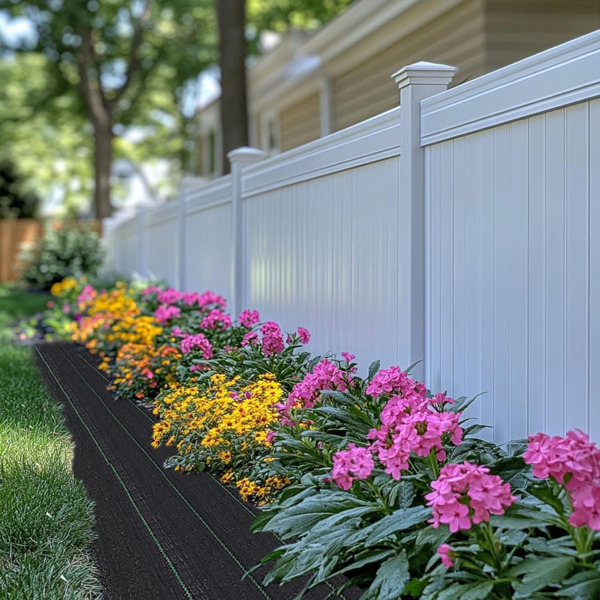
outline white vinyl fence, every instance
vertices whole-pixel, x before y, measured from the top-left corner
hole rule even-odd
[[[434,391],[446,389],[453,397],[487,392],[471,413],[492,426],[497,441],[521,438],[540,429],[557,435],[577,426],[600,440],[600,402],[594,398],[600,385],[600,32],[596,32],[447,91],[454,68],[419,62],[396,73],[401,106],[363,123],[264,161],[261,152],[244,148],[231,153],[232,175],[183,194],[177,201],[126,220],[113,219],[105,224],[110,268],[125,275],[154,275],[184,290],[213,290],[228,297],[233,314],[249,306],[289,330],[305,325],[312,333],[312,351],[353,351],[365,369],[369,362],[380,357],[384,366],[422,361],[419,374]]]

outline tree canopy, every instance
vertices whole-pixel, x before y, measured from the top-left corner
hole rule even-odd
[[[0,40],[0,135],[3,142],[0,155],[11,158],[45,195],[53,188],[62,187],[65,202],[73,207],[94,192],[97,217],[110,215],[110,172],[113,158],[124,157],[137,164],[158,157],[171,160],[173,165],[187,166],[187,143],[193,123],[193,112],[188,109],[200,72],[218,63],[218,30],[214,0],[0,0],[0,13],[14,17],[24,17],[33,25],[34,35]],[[247,17],[249,35],[255,39],[261,30],[270,29],[282,32],[289,28],[314,28],[341,11],[352,0],[248,0]]]

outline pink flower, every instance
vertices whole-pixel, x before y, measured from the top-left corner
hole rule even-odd
[[[295,384],[284,405],[281,405],[280,411],[284,417],[288,417],[290,409],[297,407],[311,408],[320,400],[322,391],[329,390],[338,390],[343,391],[347,390],[346,375],[336,364],[327,359],[322,359],[313,369],[312,373],[307,373],[302,380]]]
[[[246,309],[239,315],[238,320],[239,324],[247,328],[251,328],[255,325],[260,321],[260,317],[258,311]]]
[[[526,463],[532,465],[533,476],[542,479],[551,477],[564,486],[570,495],[573,512],[569,519],[572,526],[586,525],[596,531],[600,531],[600,451],[587,435],[580,431],[569,431],[564,438],[557,436],[551,437],[543,433],[530,436],[528,447],[523,456]]]
[[[46,307],[49,309],[53,308],[55,305],[54,301],[51,301],[51,300],[46,303]]]
[[[215,308],[219,308],[224,311],[226,308],[226,302],[223,297],[218,295],[211,291],[207,291],[202,294],[196,296],[196,301],[201,308],[207,308],[213,305]]]
[[[203,318],[200,325],[202,329],[215,330],[219,325],[223,329],[227,329],[232,326],[232,321],[230,316],[223,312],[219,309],[214,309],[209,312],[209,314]]]
[[[150,294],[162,291],[160,287],[156,286],[151,286],[149,287],[144,289],[141,293],[143,295],[150,295]]]
[[[446,543],[441,545],[437,549],[437,553],[440,555],[442,563],[449,568],[454,566],[451,556],[452,549],[449,544]]]
[[[310,334],[308,330],[304,328],[300,327],[298,327],[298,335],[300,340],[302,344],[308,344],[310,340]]]
[[[68,303],[64,303],[62,306],[62,310],[63,314],[67,315],[70,314],[71,310],[71,308],[69,304]]]
[[[181,315],[181,311],[178,307],[174,306],[160,305],[156,310],[154,314],[155,318],[161,323],[164,323],[172,319],[177,318]]]
[[[342,352],[342,356],[347,363],[350,364],[355,359],[355,355],[346,352]]]
[[[349,490],[355,478],[361,480],[369,477],[374,467],[374,462],[371,453],[365,448],[355,447],[354,443],[350,443],[347,450],[339,451],[334,455],[333,460],[332,478],[338,487],[344,490]]]
[[[248,331],[244,336],[241,342],[241,346],[254,345],[258,344],[258,334],[254,331]]]
[[[469,463],[465,461],[462,465],[452,464],[445,465],[441,470],[438,479],[431,483],[432,491],[426,495],[427,505],[432,507],[433,517],[430,521],[436,529],[441,523],[448,525],[452,533],[462,530],[469,530],[471,525],[489,521],[491,514],[502,515],[507,507],[511,505],[516,499],[511,493],[510,483],[504,483],[499,476],[490,475],[487,467]]]
[[[268,357],[282,352],[284,348],[284,344],[279,325],[275,322],[269,321],[264,324],[260,329],[262,336],[262,343],[263,353]]]
[[[422,384],[418,384],[397,366],[393,366],[388,369],[382,370],[374,376],[367,388],[366,392],[376,398],[380,395],[385,394],[400,394],[405,397],[414,394],[425,397],[427,391]]]
[[[209,341],[203,333],[199,333],[194,335],[185,334],[181,342],[180,347],[183,354],[187,354],[198,348],[202,353],[204,359],[208,359],[212,358],[212,347]]]
[[[94,297],[95,293],[93,286],[86,284],[85,286],[79,295],[77,299],[78,302],[84,302],[90,300]]]
[[[149,370],[149,371],[146,372],[146,376],[148,379],[152,379],[154,376],[153,372]]]
[[[162,290],[158,293],[157,300],[162,304],[172,304],[177,301],[181,299],[181,294],[176,290],[172,288],[167,288],[166,290]]]

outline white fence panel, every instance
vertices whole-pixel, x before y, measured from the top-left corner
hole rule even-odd
[[[355,353],[363,366],[380,357],[386,365],[399,362],[403,327],[399,317],[400,295],[409,291],[399,288],[398,233],[401,228],[399,203],[400,117],[397,108],[357,127],[248,168],[244,172],[244,194],[243,213],[246,233],[245,260],[246,285],[245,304],[260,311],[262,317],[275,320],[288,331],[302,325],[312,332],[311,348],[316,352],[347,351]]]
[[[231,260],[232,245],[231,184],[231,177],[227,176],[210,185],[189,193],[185,196],[185,214],[184,225],[185,247],[185,288],[189,290],[204,291],[209,289],[231,300],[232,271]]]
[[[142,216],[145,222],[144,232],[146,248],[146,262],[144,271],[152,278],[163,280],[172,286],[176,285],[179,270],[178,239],[179,234],[178,225],[178,207],[176,202],[170,202]]]
[[[122,223],[118,224],[111,234],[109,243],[111,248],[111,254],[114,260],[110,265],[110,269],[117,273],[133,274],[139,272],[139,263],[140,259],[139,236],[138,226],[136,219],[132,218]]]
[[[600,352],[600,248],[596,240],[600,225],[600,214],[596,201],[600,194],[600,99],[600,35],[594,34],[565,45],[561,52],[554,49],[423,102],[423,137],[427,154],[429,269],[428,300],[427,364],[430,384],[458,396],[487,392],[471,413],[494,427],[493,436],[499,441],[522,438],[538,430],[558,435],[577,427],[600,439],[599,405],[594,396],[600,377],[596,365]]]

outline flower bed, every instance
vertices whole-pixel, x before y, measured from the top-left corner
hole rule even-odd
[[[566,437],[532,436],[514,454],[476,437],[483,426],[465,419],[465,410],[474,399],[452,399],[441,393],[434,394],[398,367],[383,369],[372,363],[367,378],[358,377],[353,355],[313,357],[303,349],[311,335],[303,328],[286,335],[275,322],[261,322],[257,311],[245,310],[235,321],[226,311],[226,300],[212,293],[183,293],[156,285],[141,290],[121,282],[112,290],[98,290],[69,282],[54,289],[65,320],[72,318],[71,337],[101,358],[101,366],[111,377],[115,395],[151,406],[158,419],[153,431],[153,444],[173,446],[174,455],[166,465],[183,471],[206,470],[238,489],[243,499],[265,506],[253,528],[277,534],[285,544],[264,559],[273,563],[267,581],[283,582],[310,575],[309,588],[341,574],[365,590],[364,598],[399,599],[600,598],[600,452],[583,432],[568,432]]]

